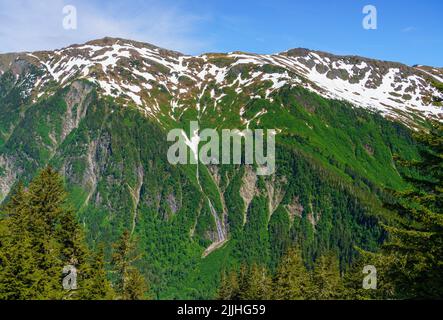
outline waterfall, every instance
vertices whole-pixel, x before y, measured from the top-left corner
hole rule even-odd
[[[208,201],[210,209],[210,210],[214,218],[216,225],[217,233],[218,237],[218,241],[216,242],[222,242],[226,240],[226,236],[225,236],[221,222],[215,209],[210,199],[208,197]]]

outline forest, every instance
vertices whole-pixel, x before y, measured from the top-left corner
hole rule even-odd
[[[439,123],[433,123],[428,131],[417,132],[413,138],[420,144],[421,161],[413,161],[396,158],[398,164],[414,174],[403,176],[410,186],[407,190],[399,191],[389,189],[383,190],[383,209],[390,213],[389,219],[377,219],[376,236],[384,235],[380,246],[354,247],[347,257],[343,248],[329,246],[329,250],[312,251],[315,246],[307,245],[312,236],[303,228],[291,235],[288,229],[287,216],[275,212],[269,224],[270,233],[260,220],[266,219],[262,197],[255,197],[248,210],[249,222],[239,237],[230,244],[236,255],[241,255],[240,263],[226,264],[219,274],[218,288],[212,299],[231,300],[289,300],[308,299],[312,300],[359,299],[439,299],[443,297],[443,220],[442,215],[443,201],[442,166],[443,152],[443,126]],[[119,238],[106,251],[104,242],[92,246],[87,242],[83,223],[79,221],[62,176],[50,166],[44,169],[26,186],[19,183],[1,209],[0,228],[0,299],[20,300],[25,299],[135,300],[158,298],[151,290],[149,281],[140,270],[138,262],[142,255],[139,237],[130,230],[123,230]],[[67,265],[74,265],[77,271],[77,289],[65,290],[62,286],[62,268]],[[370,287],[364,287],[365,275],[365,266],[371,266],[377,271],[375,276],[365,283]],[[239,231],[238,217],[229,216],[233,234]],[[232,209],[240,204],[233,202],[226,205]],[[267,251],[264,238],[271,244]],[[261,246],[264,250],[246,250]],[[317,237],[322,237],[319,228]],[[300,223],[308,220],[301,218]]]

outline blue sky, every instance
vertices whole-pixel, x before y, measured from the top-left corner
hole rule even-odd
[[[261,53],[274,53],[297,47],[302,47],[326,51],[338,54],[351,54],[412,64],[443,66],[443,18],[443,0],[387,0],[383,1],[367,0],[313,0],[309,1],[295,0],[235,0],[105,0],[13,0],[0,0],[0,52],[27,51],[57,48],[109,35],[149,42],[160,46],[190,54],[198,54],[206,52],[228,52],[236,50]],[[78,30],[66,30],[62,28],[63,8],[67,4],[77,7]],[[377,8],[377,30],[366,30],[362,27],[363,7],[369,4]]]

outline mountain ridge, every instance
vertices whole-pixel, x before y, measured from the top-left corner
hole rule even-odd
[[[182,56],[195,57],[214,54],[240,53],[243,54],[270,55],[276,55],[286,53],[289,51],[301,51],[319,53],[340,58],[356,58],[366,60],[378,61],[388,63],[393,63],[413,68],[418,67],[422,67],[439,69],[443,69],[443,67],[422,64],[418,63],[411,65],[402,62],[391,60],[372,58],[371,57],[353,54],[339,54],[317,49],[310,49],[306,47],[295,47],[282,51],[269,54],[263,53],[255,53],[247,51],[234,51],[230,52],[214,51],[210,51],[197,54],[187,54],[176,50],[172,50],[158,46],[152,43],[138,40],[133,40],[119,37],[105,36],[106,37],[89,40],[83,43],[73,43],[69,45],[51,50],[20,51],[6,52],[0,52],[0,55],[21,55],[29,53],[48,52],[58,51],[74,47],[79,47],[85,45],[104,44],[106,45],[113,44],[118,41],[133,43],[145,46],[148,46],[166,51],[174,52]]]
[[[223,99],[228,88],[235,89],[238,95],[247,90],[248,86],[264,84],[269,87],[264,94],[256,95],[257,98],[272,99],[269,95],[285,86],[301,86],[330,99],[346,100],[357,107],[370,109],[401,121],[410,126],[415,126],[414,116],[426,118],[443,119],[442,103],[443,93],[434,87],[434,82],[443,82],[443,72],[436,68],[423,66],[411,67],[400,63],[383,61],[356,56],[342,56],[301,48],[292,49],[278,54],[266,55],[239,52],[225,53],[209,53],[196,56],[191,56],[165,49],[146,43],[118,38],[107,37],[52,51],[0,55],[0,74],[9,69],[18,74],[21,66],[13,66],[24,60],[43,71],[43,76],[35,81],[33,90],[43,94],[45,86],[51,79],[62,85],[72,80],[82,78],[97,84],[106,95],[124,99],[135,104],[147,115],[155,117],[161,114],[176,119],[168,110],[161,111],[160,100],[151,96],[152,91],[167,89],[169,96],[164,97],[174,111],[190,101],[191,97],[202,97],[208,85],[212,83],[218,86],[218,99]],[[199,108],[198,101],[194,101],[194,107]]]

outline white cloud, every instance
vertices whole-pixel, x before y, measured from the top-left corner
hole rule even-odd
[[[168,49],[172,49],[187,53],[196,53],[209,46],[209,42],[196,34],[200,25],[204,24],[208,20],[207,16],[200,16],[189,13],[181,8],[163,4],[158,1],[93,1],[79,0],[75,1],[53,0],[0,0],[0,52],[32,51],[58,48],[107,36],[119,37],[148,42]],[[63,7],[68,4],[77,7],[78,23],[78,30],[64,30],[63,25]]]

